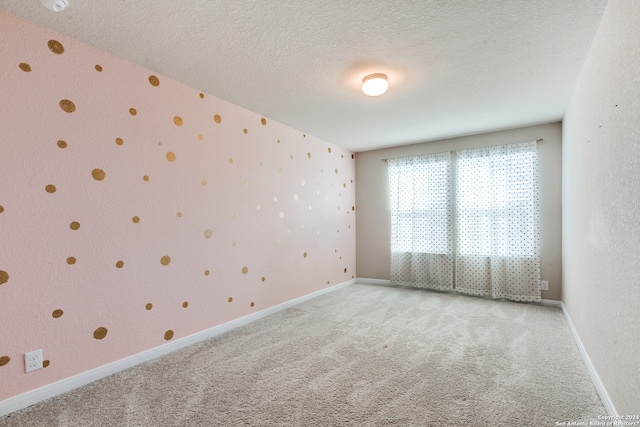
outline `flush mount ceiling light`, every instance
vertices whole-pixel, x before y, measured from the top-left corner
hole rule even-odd
[[[380,73],[376,73],[374,74],[370,74],[363,78],[362,90],[366,95],[371,96],[377,96],[381,95],[387,91],[388,87],[387,75]]]
[[[69,5],[69,1],[67,0],[41,0],[42,4],[49,9],[56,12],[59,12],[63,10]]]

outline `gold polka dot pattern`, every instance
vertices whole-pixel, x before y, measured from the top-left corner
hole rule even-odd
[[[49,40],[47,44],[52,53],[59,54],[65,53],[64,52],[64,48],[62,44],[56,40]]]
[[[100,340],[104,339],[107,335],[108,332],[106,328],[104,327],[99,327],[94,331],[93,335],[96,340]]]
[[[104,171],[104,170],[97,168],[92,170],[92,176],[95,180],[100,181],[104,180],[106,175]]]
[[[32,306],[37,315],[51,322],[45,340],[70,342],[69,350],[91,344],[110,357],[136,342],[168,341],[195,332],[181,327],[245,316],[249,304],[251,312],[285,301],[298,292],[294,282],[304,276],[310,291],[345,281],[356,266],[350,255],[355,228],[353,185],[347,185],[355,167],[351,153],[309,135],[180,84],[152,71],[130,66],[65,38],[65,45],[35,32],[36,47],[11,48],[7,61],[10,84],[17,83],[23,92],[12,100],[21,111],[32,108],[33,117],[51,117],[47,125],[32,129],[39,154],[30,165],[15,165],[15,174],[32,166],[28,179],[16,179],[17,191],[38,209],[23,220],[33,220],[33,234],[52,237],[30,257],[41,262],[52,280],[40,289],[42,300],[58,305]],[[0,260],[0,292],[18,292],[34,279],[17,255]],[[22,200],[11,195],[0,194],[0,226],[12,226],[21,215]],[[56,350],[50,374],[64,374],[68,354]],[[46,80],[47,70],[72,70],[69,76],[61,73],[56,80]],[[15,366],[20,353],[13,348],[0,350],[12,358]],[[147,311],[143,326],[134,327],[142,311]],[[92,299],[80,298],[95,289]],[[16,248],[16,242],[7,242],[8,249]],[[112,323],[115,308],[118,319],[117,325]],[[31,106],[27,100],[43,99]],[[36,325],[26,325],[38,333]]]
[[[61,109],[67,113],[72,113],[76,110],[76,106],[75,105],[72,101],[67,99],[62,99],[59,103]]]

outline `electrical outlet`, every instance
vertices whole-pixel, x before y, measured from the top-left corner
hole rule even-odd
[[[541,280],[540,283],[540,289],[543,290],[549,290],[549,282],[545,280]]]
[[[31,352],[25,353],[25,373],[27,373],[43,368],[43,363],[42,348]]]

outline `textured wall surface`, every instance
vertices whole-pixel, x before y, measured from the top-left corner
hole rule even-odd
[[[166,343],[329,286],[350,280],[355,276],[355,162],[353,153],[43,28],[0,11],[0,400]],[[47,368],[25,375],[23,353],[42,347]]]
[[[584,67],[563,125],[563,263],[564,302],[587,351],[618,412],[622,414],[640,414],[640,119],[640,26],[640,9],[636,0],[610,0]]]
[[[399,147],[358,153],[356,160],[356,195],[358,207],[357,226],[357,276],[363,278],[390,279],[390,216],[388,196],[387,166],[380,159],[404,157],[419,154],[436,153],[447,151],[544,139],[538,146],[539,157],[540,211],[540,243],[542,280],[549,280],[549,291],[542,291],[542,298],[560,300],[562,286],[561,275],[561,124],[556,123],[530,127]]]

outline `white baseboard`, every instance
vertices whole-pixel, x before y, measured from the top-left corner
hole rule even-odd
[[[545,306],[554,307],[560,309],[562,308],[562,302],[560,301],[554,300],[542,299],[540,303],[541,305]]]
[[[616,419],[621,419],[598,374],[588,355],[586,349],[583,345],[576,329],[572,321],[568,311],[563,303],[560,303],[561,308],[571,333],[589,373],[604,406],[610,416],[617,417]]]
[[[355,283],[365,284],[380,285],[387,286],[391,286],[391,284],[390,280],[379,279],[361,278],[357,278]]]
[[[356,283],[357,281],[353,279],[294,299],[260,311],[225,323],[211,328],[125,358],[73,376],[5,400],[0,402],[0,417],[77,388],[118,372],[148,361],[190,345],[221,334],[233,329],[250,323],[282,310],[296,305],[316,297]]]

